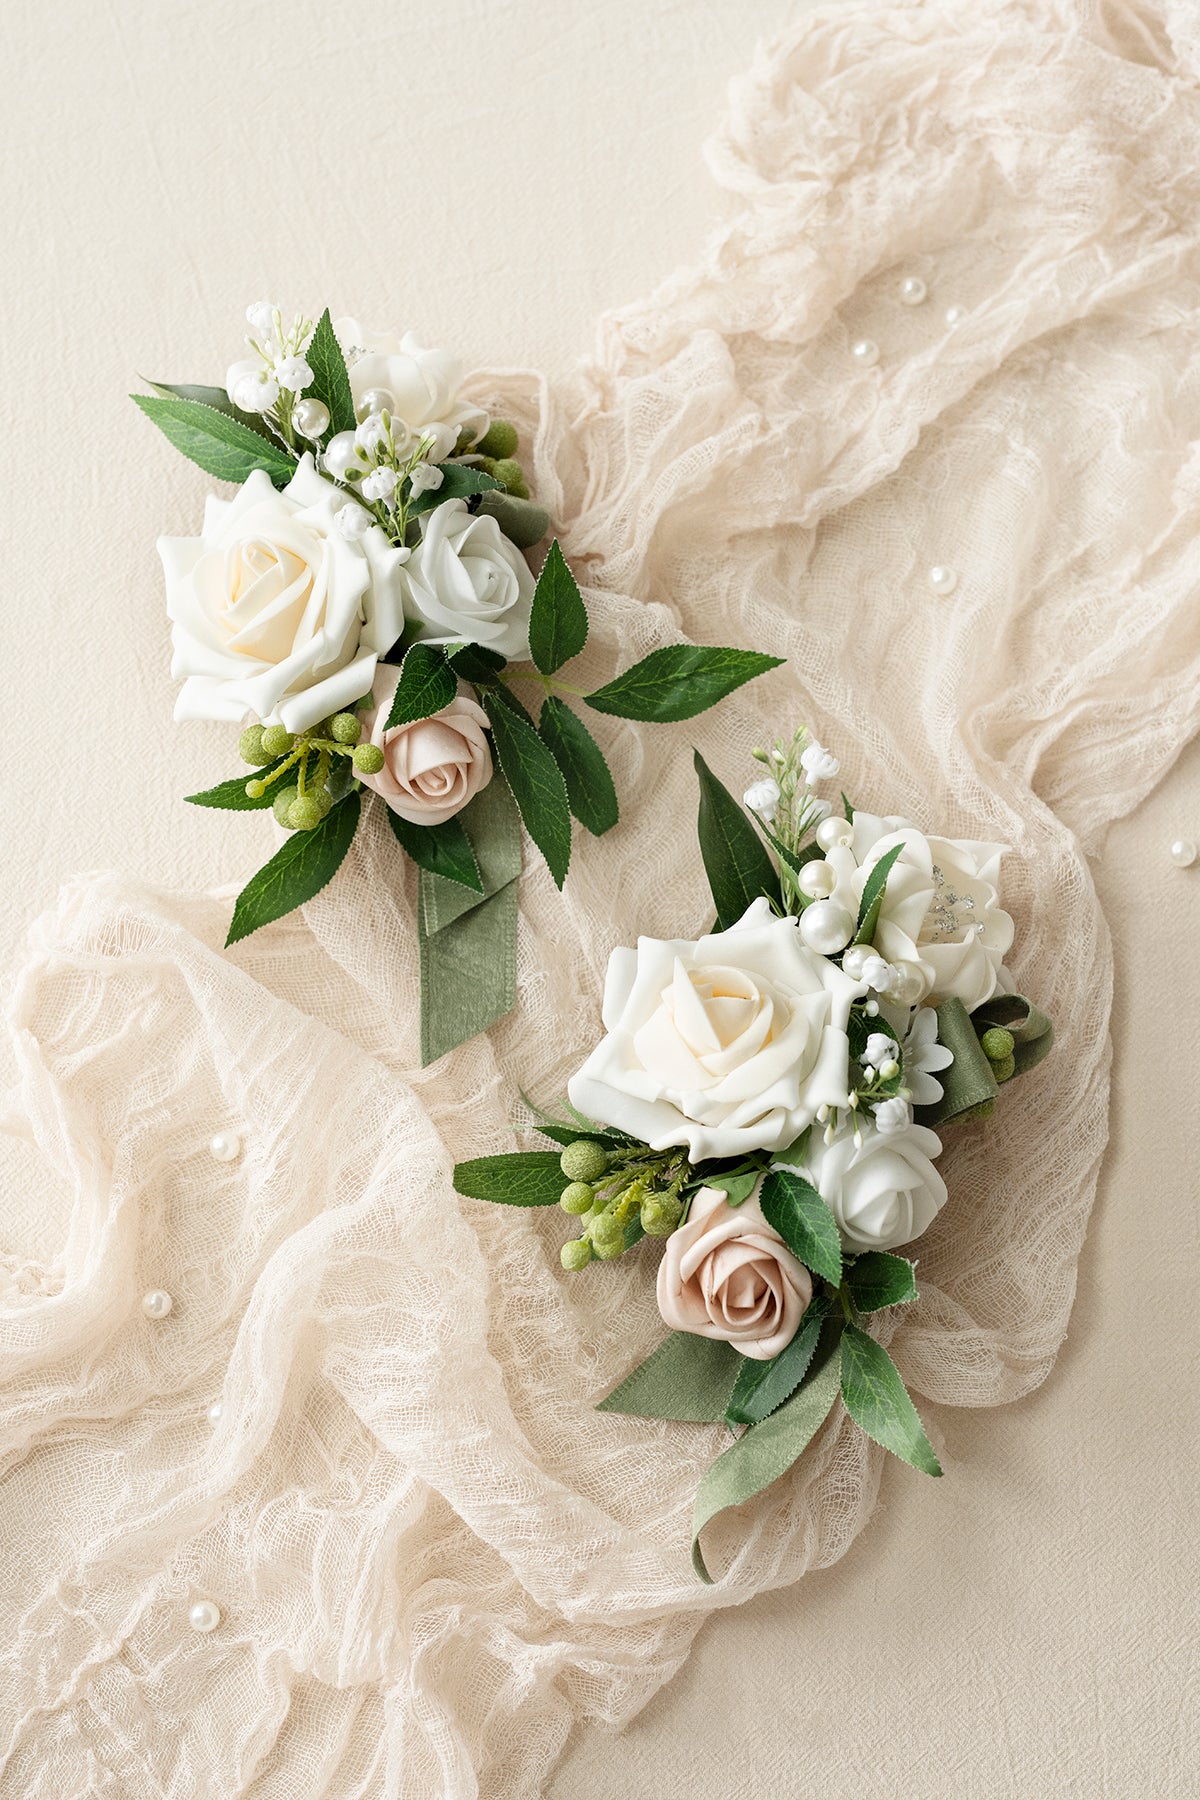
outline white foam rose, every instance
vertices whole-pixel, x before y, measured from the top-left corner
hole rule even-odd
[[[478,439],[488,430],[488,414],[459,394],[464,374],[459,360],[448,351],[424,348],[412,332],[400,334],[369,330],[350,317],[335,321],[334,329],[345,354],[355,406],[361,411],[366,395],[373,390],[386,390],[394,399],[390,415],[407,427],[410,442],[429,435],[435,442],[429,460],[439,462],[452,454],[460,434],[466,428]]]
[[[434,643],[462,639],[484,646],[509,659],[523,659],[529,655],[529,625],[535,581],[521,553],[504,536],[493,517],[472,514],[463,500],[448,500],[424,516],[421,542],[413,549],[403,571],[404,604],[407,617],[422,628],[419,634]]]
[[[765,898],[756,901],[735,926],[696,941],[639,939],[637,949],[618,948],[610,959],[602,1007],[607,1034],[569,1084],[570,1102],[586,1116],[630,1134],[657,1149],[685,1145],[693,1161],[785,1147],[812,1121],[820,1106],[847,1107],[849,1051],[846,1029],[850,1005],[866,988],[803,944],[794,918],[774,917]]]
[[[850,1127],[844,1127],[827,1146],[820,1133],[814,1133],[799,1170],[819,1192],[835,1216],[844,1245],[851,1251],[884,1250],[912,1242],[928,1228],[947,1199],[947,1189],[932,1160],[941,1154],[941,1141],[933,1131],[911,1123],[906,1129],[881,1133],[868,1127],[857,1147]]]
[[[248,714],[297,732],[348,705],[371,689],[378,657],[396,642],[404,626],[400,573],[402,556],[378,526],[348,537],[335,522],[346,495],[318,475],[308,454],[284,489],[276,493],[266,473],[255,470],[230,502],[209,497],[199,538],[159,538],[158,549],[164,567],[173,645],[172,674],[184,682],[175,707],[175,719],[206,718],[241,722]]]

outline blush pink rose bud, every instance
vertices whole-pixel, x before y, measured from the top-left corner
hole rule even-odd
[[[811,1276],[765,1219],[755,1195],[734,1209],[720,1190],[704,1187],[694,1197],[687,1221],[667,1239],[658,1275],[657,1298],[661,1315],[669,1328],[730,1342],[747,1358],[766,1361],[778,1356],[795,1334],[813,1295]]]
[[[401,672],[397,666],[380,664],[371,690],[375,711],[364,718],[369,740],[383,752],[384,766],[376,773],[358,775],[364,784],[376,790],[395,813],[414,824],[436,827],[458,813],[492,779],[493,763],[486,732],[487,719],[482,707],[465,695],[459,695],[446,707],[426,719],[384,730]]]

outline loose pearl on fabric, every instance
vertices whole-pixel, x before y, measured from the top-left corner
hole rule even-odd
[[[878,362],[880,353],[878,345],[872,340],[864,339],[856,342],[851,349],[851,356],[859,366],[866,367],[872,366]]]
[[[847,945],[854,933],[855,922],[849,911],[829,899],[817,900],[801,914],[799,922],[800,935],[808,948],[821,955],[834,955]]]
[[[210,1152],[214,1159],[220,1162],[230,1162],[237,1159],[242,1149],[241,1139],[233,1132],[218,1132],[211,1138],[209,1146]]]
[[[164,1290],[156,1289],[146,1293],[141,1303],[144,1314],[155,1321],[166,1318],[172,1310],[173,1304],[172,1296]]]
[[[330,414],[328,408],[320,401],[310,397],[299,401],[293,409],[292,418],[297,430],[306,438],[314,440],[322,436],[330,424]]]
[[[836,885],[836,874],[827,862],[814,860],[804,865],[798,875],[797,879],[801,892],[813,899],[825,899],[831,895]]]
[[[816,840],[821,849],[827,851],[837,846],[851,844],[853,837],[853,831],[848,819],[831,816],[820,823],[815,834]]]
[[[1199,854],[1196,843],[1191,840],[1180,839],[1173,842],[1170,849],[1171,860],[1178,866],[1182,868],[1191,867],[1196,861]]]
[[[947,308],[944,316],[946,325],[953,329],[965,320],[967,316],[967,309],[959,304],[954,304]]]
[[[211,1425],[215,1426],[222,1418],[224,1409],[222,1400],[218,1399],[210,1404],[206,1410],[206,1418]]]
[[[915,306],[921,304],[927,297],[927,284],[918,276],[908,276],[901,281],[898,292],[898,296],[902,304],[909,306]]]
[[[394,393],[389,389],[381,387],[367,390],[364,394],[358,408],[358,415],[362,418],[385,411],[391,413],[395,411],[396,401]]]
[[[939,597],[947,597],[952,594],[957,586],[959,577],[956,570],[944,565],[933,565],[928,572],[929,585]]]
[[[221,1623],[221,1612],[217,1604],[207,1598],[194,1603],[189,1609],[188,1620],[192,1629],[199,1633],[210,1633]]]

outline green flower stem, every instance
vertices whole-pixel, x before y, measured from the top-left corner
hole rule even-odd
[[[533,670],[510,669],[497,674],[496,679],[506,685],[511,680],[516,680],[532,682],[541,686],[547,694],[562,694],[585,700],[587,696],[584,690],[559,681],[555,678]]]
[[[280,779],[304,754],[303,746],[298,745],[284,761],[274,770],[259,777],[264,790]]]

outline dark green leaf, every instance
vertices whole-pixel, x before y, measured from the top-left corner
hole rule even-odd
[[[399,680],[385,726],[387,730],[426,718],[450,704],[457,695],[457,679],[447,662],[442,648],[418,641],[407,651],[402,666]]]
[[[484,690],[482,697],[492,730],[493,743],[499,764],[516,801],[528,833],[543,854],[557,886],[561,888],[569,865],[571,845],[571,819],[566,788],[555,760],[531,724],[499,701],[492,690]]]
[[[510,687],[502,683],[497,683],[488,687],[487,691],[495,701],[525,722],[531,730],[538,730],[532,716]]]
[[[532,604],[529,635],[532,660],[542,674],[552,674],[566,662],[581,652],[588,637],[588,615],[579,589],[556,538],[551,544],[537,582]]]
[[[325,309],[319,320],[305,354],[306,359],[313,372],[313,382],[306,392],[324,403],[330,414],[330,432],[354,431],[356,423],[355,410],[350,380],[342,350],[332,326],[329,310]]]
[[[498,489],[482,495],[479,504],[479,512],[495,518],[503,534],[519,549],[527,549],[540,542],[550,528],[550,516],[546,510],[532,501],[514,496]]]
[[[855,1306],[860,1312],[867,1313],[895,1305],[907,1304],[917,1297],[914,1265],[907,1259],[883,1252],[868,1252],[857,1257],[846,1271],[846,1283]]]
[[[597,1406],[595,1410],[689,1422],[714,1422],[723,1418],[742,1359],[730,1343],[689,1333],[674,1332]]]
[[[238,897],[226,941],[227,947],[310,900],[328,883],[344,859],[357,827],[360,811],[360,796],[356,790],[337,803],[314,830],[294,832],[265,866],[254,875]]]
[[[618,823],[619,805],[611,774],[603,754],[577,715],[556,696],[546,696],[541,713],[540,734],[554,758],[563,776],[572,813],[591,834],[599,836]]]
[[[765,1217],[800,1261],[813,1272],[838,1286],[842,1275],[841,1247],[837,1224],[831,1211],[816,1189],[805,1179],[786,1170],[774,1169],[766,1175],[760,1195],[760,1204]]]
[[[879,859],[872,868],[865,883],[860,901],[855,943],[870,944],[878,922],[887,880],[893,866],[905,846],[901,844],[895,846]]]
[[[736,923],[751,904],[763,894],[778,902],[780,891],[778,874],[750,819],[709,768],[697,750],[693,755],[700,786],[698,829],[702,858],[717,910],[717,925],[723,930]]]
[[[463,679],[475,683],[486,683],[494,680],[497,673],[506,667],[506,658],[480,645],[458,643],[444,646],[445,655],[457,675]]]
[[[230,401],[225,389],[203,385],[160,383],[148,380],[148,384],[161,396],[172,396],[206,405],[235,419],[267,440],[273,447],[281,448],[262,416],[245,412]]]
[[[453,1176],[455,1189],[461,1195],[491,1202],[520,1206],[544,1206],[558,1203],[566,1183],[556,1151],[533,1151],[488,1156],[457,1164]]]
[[[245,792],[247,780],[266,778],[282,759],[277,759],[274,763],[259,769],[248,768],[245,775],[230,779],[211,788],[185,797],[186,802],[200,806],[230,810],[263,810],[271,806],[279,790],[279,783],[269,787],[259,798],[251,798]]]
[[[465,499],[503,486],[477,466],[452,463],[436,464],[443,477],[442,485],[435,489],[427,489],[410,502],[407,516],[414,517],[432,510],[450,499]]]
[[[821,1295],[812,1300],[794,1337],[776,1357],[768,1361],[745,1360],[731,1394],[725,1416],[731,1426],[755,1424],[768,1416],[786,1401],[804,1379],[815,1352],[822,1325],[829,1308],[828,1297]]]
[[[179,450],[213,477],[239,484],[256,469],[264,469],[276,487],[283,487],[295,473],[297,465],[283,447],[267,439],[235,417],[206,404],[173,396],[133,396],[133,400]]]
[[[418,825],[402,818],[389,807],[387,813],[390,826],[400,845],[419,867],[463,886],[481,895],[485,890],[467,832],[457,815],[433,827]]]
[[[880,1344],[858,1328],[848,1324],[842,1338],[841,1392],[848,1412],[861,1429],[876,1442],[927,1475],[940,1476],[942,1471],[894,1362]]]
[[[785,659],[732,648],[682,645],[660,648],[589,696],[586,703],[600,712],[644,722],[673,722],[690,718],[710,708],[742,684],[778,665]]]
[[[855,815],[855,809],[850,801],[844,791],[841,795],[844,811],[844,815],[847,821],[853,825]]]

